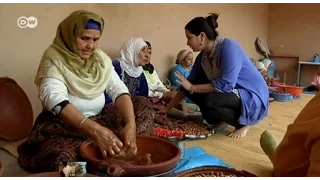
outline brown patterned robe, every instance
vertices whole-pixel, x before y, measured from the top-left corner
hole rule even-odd
[[[26,142],[18,147],[18,162],[21,167],[27,171],[34,173],[43,172],[58,171],[58,162],[75,161],[80,161],[81,158],[78,152],[78,148],[82,142],[88,139],[88,138],[85,134],[74,129],[63,121],[52,114],[51,112],[43,111],[37,118],[32,130]],[[133,100],[134,109],[136,118],[137,132],[138,135],[153,135],[155,111],[154,112],[152,103],[146,97],[135,97]],[[108,128],[114,132],[119,137],[124,124],[124,122],[114,104],[107,104],[101,114],[98,115],[92,118],[99,124]]]

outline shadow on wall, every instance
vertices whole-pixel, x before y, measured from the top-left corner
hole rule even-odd
[[[255,51],[261,56],[262,56],[261,59],[263,57],[263,53],[260,49],[256,42],[254,42]]]
[[[264,59],[265,57],[264,53],[260,48],[256,41],[258,40],[255,40],[254,43],[255,50],[257,53],[258,55],[259,53],[260,58],[259,56],[257,60]],[[270,47],[269,48],[270,54],[272,54]]]
[[[170,64],[173,66],[171,68],[175,66],[175,56],[171,55],[168,55],[166,58],[167,61],[166,64]]]
[[[171,69],[175,66],[175,56],[171,55],[169,55],[166,57],[166,61],[165,63],[169,65],[171,65],[166,69],[161,71],[165,74],[166,79],[167,78],[169,78],[170,73]],[[157,71],[159,71],[158,69]]]
[[[103,50],[102,48],[102,51],[106,53],[113,61],[114,59],[119,57],[119,52],[113,51]]]

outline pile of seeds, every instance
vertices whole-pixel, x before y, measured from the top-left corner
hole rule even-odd
[[[207,172],[199,174],[192,175],[191,177],[237,177],[236,175],[228,173],[216,171],[212,172]]]
[[[180,172],[177,173],[172,176],[175,177],[257,177],[257,176],[249,172],[241,170],[241,171],[236,170],[236,169],[224,167],[216,166],[206,166],[202,167],[194,168]]]
[[[155,124],[155,128],[161,128],[170,130],[183,131],[184,131],[184,134],[189,135],[194,135],[198,136],[203,135],[210,133],[210,132],[207,127],[207,126],[199,122],[195,121],[183,121],[171,118],[168,118],[168,123],[164,125],[161,125],[157,123]]]

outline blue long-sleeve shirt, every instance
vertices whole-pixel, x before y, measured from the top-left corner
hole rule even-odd
[[[220,55],[220,74],[218,79],[214,81],[210,82],[207,77],[201,65],[202,52],[199,54],[196,59],[191,72],[187,79],[193,84],[206,84],[210,83],[216,89],[226,93],[229,93],[233,91],[233,89],[237,89],[242,102],[242,108],[239,123],[245,125],[253,125],[257,123],[267,116],[269,104],[269,93],[268,88],[263,78],[239,44],[235,41],[230,39],[225,39],[222,45]]]
[[[148,97],[148,92],[149,90],[146,78],[145,77],[143,72],[140,77],[140,86],[136,88],[135,93],[136,96],[141,96]],[[120,65],[120,62],[116,59],[112,61],[114,68],[119,76],[121,80],[123,75],[122,73],[122,69]],[[106,94],[105,93],[106,103],[107,104],[108,104],[112,103],[112,99]]]
[[[183,77],[187,78],[189,76],[192,69],[192,68],[191,66],[187,72],[181,64],[179,64],[174,67],[172,69],[170,73],[169,80],[171,83],[173,85],[179,88],[180,88],[181,85],[177,82],[177,78],[175,74],[175,72],[179,72]]]

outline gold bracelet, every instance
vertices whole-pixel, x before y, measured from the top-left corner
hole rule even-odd
[[[78,127],[81,129],[82,124],[89,118],[86,117],[84,118],[79,122]]]

